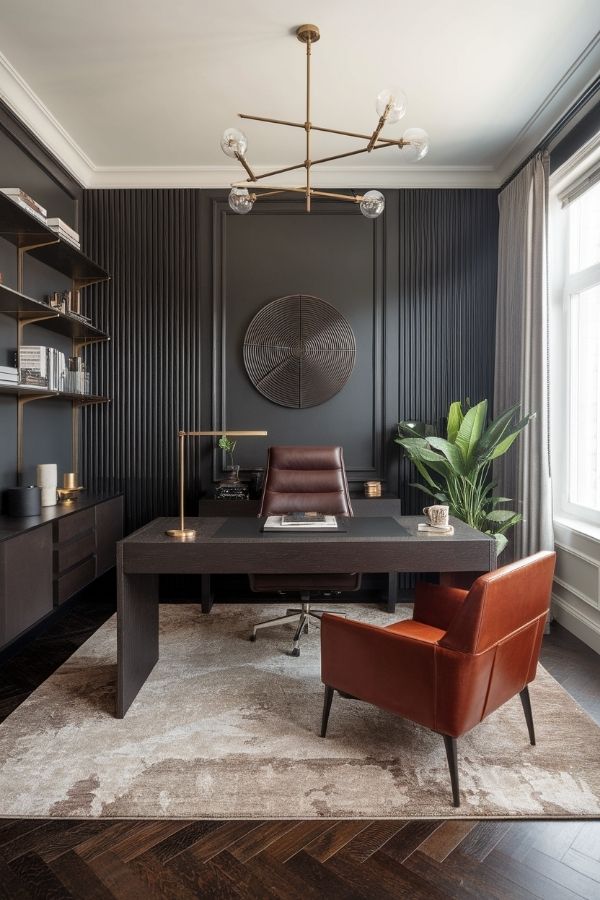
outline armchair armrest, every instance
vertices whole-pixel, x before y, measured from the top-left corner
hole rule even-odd
[[[425,582],[417,582],[413,616],[414,620],[446,631],[455,615],[461,607],[469,591]]]
[[[395,633],[386,629],[326,614],[321,619],[321,678],[326,685],[431,728],[434,724],[435,664],[436,642]]]

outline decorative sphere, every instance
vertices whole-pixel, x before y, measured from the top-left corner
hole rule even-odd
[[[390,109],[387,116],[386,122],[389,124],[395,124],[405,115],[406,111],[407,99],[403,91],[398,88],[383,89],[377,96],[376,101],[376,108],[377,114],[381,117],[385,112],[386,108],[390,105]]]
[[[246,188],[232,188],[228,200],[230,208],[235,212],[239,214],[247,214],[253,209],[254,201]]]
[[[400,148],[403,158],[411,162],[422,160],[427,154],[429,149],[429,137],[426,131],[421,128],[414,127],[406,130],[402,136],[402,140],[409,142],[408,145]]]
[[[385,206],[385,199],[382,193],[376,190],[371,190],[365,193],[360,203],[360,209],[363,216],[373,219],[378,217],[383,213]]]
[[[245,135],[240,131],[234,128],[228,128],[223,134],[220,143],[223,151],[229,158],[236,158],[236,153],[243,157],[246,152],[248,143]]]

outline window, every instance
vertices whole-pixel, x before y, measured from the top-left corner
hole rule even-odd
[[[554,337],[551,348],[552,393],[560,398],[555,402],[552,424],[553,438],[558,446],[554,458],[555,501],[559,511],[584,521],[600,524],[600,183],[588,177],[586,188],[562,192],[562,208],[556,203],[554,213],[559,219],[554,245],[555,253],[562,254],[562,261],[550,258],[553,272],[561,272],[554,310]]]

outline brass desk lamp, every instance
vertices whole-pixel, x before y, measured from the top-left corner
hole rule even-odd
[[[238,437],[263,436],[267,436],[267,431],[232,431],[228,430],[212,431],[182,431],[178,431],[179,451],[179,528],[169,529],[165,532],[169,537],[186,538],[192,538],[196,536],[196,531],[185,527],[184,516],[185,470],[185,439],[188,437],[217,436]]]

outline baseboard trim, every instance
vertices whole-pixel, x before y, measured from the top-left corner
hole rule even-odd
[[[573,634],[585,643],[598,654],[600,654],[600,624],[595,622],[579,610],[575,610],[560,598],[553,594],[552,597],[552,612],[555,620]]]

